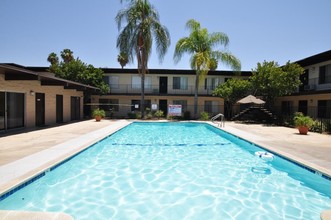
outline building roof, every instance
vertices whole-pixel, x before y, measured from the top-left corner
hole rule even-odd
[[[149,69],[149,73],[147,74],[170,75],[172,74],[177,75],[194,75],[197,73],[193,70],[183,69]],[[124,73],[131,74],[138,73],[137,69],[131,69],[111,68],[101,68],[104,72],[105,74],[118,73]],[[210,71],[209,70],[208,75],[217,75],[232,76],[238,74],[234,71],[221,71],[215,70],[217,71]],[[249,71],[241,71],[237,73],[242,76],[251,76],[253,72]]]
[[[64,86],[65,89],[75,89],[79,91],[91,90],[94,91],[99,91],[100,89],[96,87],[79,83],[57,77],[53,74],[48,72],[46,72],[47,68],[42,68],[43,71],[41,72],[34,71],[29,68],[15,64],[0,64],[0,73],[3,73],[5,76],[5,80],[37,80],[41,82],[41,85],[50,86]]]
[[[308,57],[303,59],[295,62],[296,63],[297,63],[303,67],[319,63],[331,60],[331,50],[329,50],[324,52]]]

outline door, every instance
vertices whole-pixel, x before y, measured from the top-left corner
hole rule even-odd
[[[63,123],[63,95],[56,95],[56,122],[59,123]]]
[[[5,92],[0,92],[0,131],[5,130]]]
[[[36,126],[44,126],[45,124],[45,94],[43,93],[35,93],[35,109]]]
[[[159,110],[162,110],[163,111],[165,116],[167,115],[168,108],[167,104],[167,100],[159,100]]]
[[[301,112],[305,115],[307,115],[308,105],[308,101],[306,100],[299,100],[298,112]]]
[[[159,82],[159,93],[162,94],[167,94],[168,84],[168,77],[160,77]]]
[[[80,97],[71,97],[71,120],[80,120]]]

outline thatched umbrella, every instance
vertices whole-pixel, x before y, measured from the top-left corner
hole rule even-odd
[[[252,95],[248,95],[248,96],[244,98],[239,100],[238,102],[237,100],[237,103],[244,104],[254,103],[255,104],[263,104],[266,102],[258,98],[256,98],[256,97]]]

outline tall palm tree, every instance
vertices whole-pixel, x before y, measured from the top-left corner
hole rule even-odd
[[[141,77],[141,111],[142,117],[144,117],[145,103],[145,75],[148,71],[148,61],[151,54],[152,45],[154,39],[159,59],[162,62],[164,55],[165,55],[170,44],[170,34],[165,26],[161,25],[158,13],[148,0],[130,0],[127,8],[119,11],[116,17],[116,20],[120,33],[117,40],[117,46],[119,50],[127,54],[130,62],[132,62],[134,56],[137,59],[138,71]],[[123,28],[121,23],[125,24]]]
[[[117,58],[117,60],[120,64],[123,70],[124,66],[128,63],[128,60],[129,62],[127,54],[123,52],[120,52],[120,53]]]
[[[219,50],[213,50],[213,48],[219,45],[223,45],[225,48],[229,43],[229,39],[226,34],[221,32],[209,33],[206,28],[201,28],[200,23],[193,19],[191,19],[186,23],[186,27],[190,30],[190,36],[179,39],[177,43],[175,48],[174,59],[177,64],[185,53],[191,54],[190,64],[192,69],[196,71],[195,84],[194,109],[194,114],[197,118],[198,94],[199,82],[207,75],[209,70],[215,68],[215,64],[219,61],[229,66],[234,70],[238,71],[242,68],[240,62],[235,56],[228,52],[224,52]]]
[[[65,63],[69,63],[73,58],[73,52],[69,49],[63,49],[65,50],[61,51],[61,56],[63,60]]]
[[[56,53],[52,52],[53,53],[50,53],[47,59],[48,63],[49,61],[51,65],[50,64],[50,68],[49,71],[53,73],[55,73],[57,68],[59,64],[59,59]]]
[[[56,53],[52,52],[53,53],[50,53],[47,59],[47,61],[51,63],[51,65],[57,65],[59,63],[59,59]]]

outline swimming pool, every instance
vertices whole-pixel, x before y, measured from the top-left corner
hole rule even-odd
[[[331,208],[331,182],[279,157],[269,163],[254,155],[260,148],[204,123],[134,123],[91,147],[22,189],[0,202],[0,209],[8,209],[63,212],[70,214],[77,219],[257,219],[319,219],[320,211]]]

